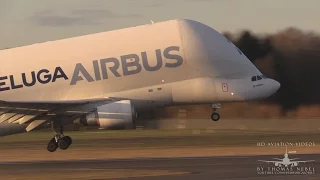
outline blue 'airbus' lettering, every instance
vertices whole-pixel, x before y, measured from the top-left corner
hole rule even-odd
[[[179,46],[171,46],[166,48],[162,51],[161,49],[155,49],[155,56],[156,64],[152,66],[150,65],[148,60],[152,56],[145,51],[138,54],[129,54],[120,56],[120,58],[111,57],[103,59],[93,61],[93,74],[90,74],[86,68],[80,63],[76,64],[71,78],[70,85],[76,85],[80,81],[86,80],[88,82],[92,82],[97,81],[104,80],[108,79],[110,75],[117,77],[133,75],[140,73],[144,69],[147,71],[151,72],[160,70],[163,66],[169,68],[175,68],[181,66],[183,63],[183,57],[176,53],[173,53],[174,51],[179,52],[180,48]],[[17,78],[12,75],[6,76],[0,76],[0,91],[4,91],[23,88],[24,87],[32,87],[38,83],[43,84],[47,84],[51,82],[55,82],[59,79],[69,80],[68,77],[61,67],[56,67],[52,73],[47,69],[42,69],[38,71],[33,71],[29,73],[21,73],[21,78],[17,82]],[[162,61],[165,57],[166,61]]]

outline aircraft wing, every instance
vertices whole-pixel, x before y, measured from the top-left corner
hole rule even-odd
[[[274,163],[282,163],[282,161],[271,161],[261,160],[257,160],[261,162]]]
[[[291,161],[292,163],[296,163],[294,162],[299,163],[303,163],[310,162],[314,162],[316,160],[308,160],[304,161]]]
[[[278,158],[273,158],[273,159],[282,161],[282,159]]]
[[[0,100],[0,105],[6,104],[7,105],[12,105],[16,104],[23,105],[42,104],[77,104],[90,103],[100,101],[116,101],[117,99],[118,98],[108,97],[106,98],[99,98],[87,99],[71,100],[67,100],[49,101],[6,101]]]
[[[109,97],[105,98],[84,99],[78,100],[70,100],[48,101],[0,101],[0,123],[7,123],[28,124],[26,131],[30,131],[34,129],[40,125],[46,122],[54,120],[59,116],[67,116],[68,118],[75,119],[81,116],[89,113],[93,111],[96,107],[101,105],[115,102],[120,100],[120,99]]]

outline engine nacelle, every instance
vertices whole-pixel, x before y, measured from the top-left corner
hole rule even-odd
[[[124,101],[120,101],[100,106],[98,106],[94,112],[89,114],[82,118],[80,120],[81,123],[88,126],[100,126],[101,129],[135,129],[135,124],[136,114],[134,108],[129,100],[122,100]]]
[[[6,136],[15,134],[22,133],[26,132],[26,127],[28,126],[24,124],[20,124],[12,123],[11,123],[4,122],[0,123],[0,136],[3,137],[1,136]]]

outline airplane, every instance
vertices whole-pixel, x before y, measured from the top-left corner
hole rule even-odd
[[[171,20],[76,37],[34,44],[2,50],[0,52],[1,67],[0,86],[0,137],[20,133],[29,132],[45,125],[50,125],[55,135],[48,143],[47,150],[53,153],[58,147],[65,151],[72,143],[72,138],[63,134],[63,127],[68,124],[77,123],[87,126],[98,126],[103,129],[115,127],[121,127],[127,129],[134,129],[137,113],[156,107],[163,107],[193,104],[210,104],[213,110],[211,117],[212,121],[217,121],[221,118],[217,111],[223,102],[249,101],[267,98],[276,92],[280,87],[280,83],[262,74],[241,51],[227,38],[212,28],[200,22],[187,19],[174,19]]]
[[[299,159],[301,158],[296,158],[290,159],[288,158],[287,145],[286,147],[286,151],[284,155],[284,158],[282,159],[276,158],[272,158],[277,160],[279,161],[273,161],[259,160],[257,161],[263,162],[272,163],[276,166],[279,167],[283,166],[288,167],[290,165],[291,167],[295,167],[298,166],[299,163],[314,162],[315,160],[298,161],[293,161],[291,160]]]

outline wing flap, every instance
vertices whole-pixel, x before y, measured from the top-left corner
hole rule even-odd
[[[9,112],[7,113],[6,113],[2,115],[1,115],[0,119],[0,123],[1,123],[9,119],[17,114],[18,113],[13,112]]]
[[[16,114],[16,115],[8,119],[8,123],[12,123],[17,120],[26,115],[24,114]]]
[[[28,122],[33,120],[34,119],[38,116],[42,114],[43,113],[40,113],[36,115],[26,115],[22,117],[13,123],[15,123],[24,124]]]
[[[12,117],[8,119],[7,118],[8,123],[11,123],[17,120],[18,119],[19,119],[30,112],[32,110],[28,108],[17,108],[18,110],[17,114]]]
[[[26,131],[29,132],[34,129],[41,125],[42,124],[48,121],[52,118],[53,118],[53,116],[45,115],[47,116],[43,116],[41,119],[37,119],[33,121],[26,127]]]

